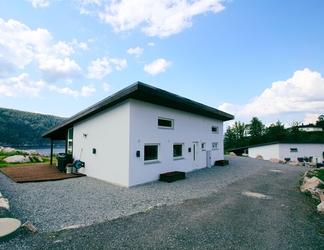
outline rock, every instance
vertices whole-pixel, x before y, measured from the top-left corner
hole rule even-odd
[[[32,224],[30,221],[25,222],[22,226],[21,226],[24,231],[26,232],[26,231],[28,232],[35,233],[37,230]]]
[[[9,163],[21,163],[30,162],[30,161],[29,157],[26,157],[22,155],[13,155],[15,156],[10,156],[6,158],[2,159],[6,162]]]
[[[316,168],[316,163],[310,162],[306,162],[305,165],[306,167],[315,168]]]
[[[3,152],[9,153],[12,152],[16,151],[16,149],[8,147],[2,147],[1,150]]]
[[[321,213],[324,213],[324,201],[322,201],[317,207],[317,211]]]
[[[9,206],[9,202],[8,199],[1,197],[0,200],[0,207],[2,207],[8,210],[9,211],[10,210]]]
[[[319,179],[320,178],[315,177],[309,178],[306,176],[305,175],[303,182],[303,183],[300,188],[301,192],[305,193],[305,192],[310,194],[314,199],[321,201],[321,198],[324,194],[322,189],[317,188],[320,184],[324,185],[324,182]]]
[[[257,154],[256,159],[264,160],[263,159],[263,157],[261,155]]]
[[[318,178],[314,176],[315,177],[310,178],[306,176],[304,177],[306,178],[304,178],[302,186],[300,187],[302,192],[304,192],[309,188],[317,188],[319,184],[324,184],[323,181],[322,181]]]
[[[275,158],[270,158],[269,161],[275,163],[281,164],[285,164],[285,162],[279,159]]]
[[[248,157],[249,155],[245,153],[244,154],[243,152],[242,157]]]
[[[230,152],[229,155],[232,156],[237,156],[234,152]]]
[[[293,166],[301,166],[302,164],[300,162],[296,161],[290,161],[289,164]]]

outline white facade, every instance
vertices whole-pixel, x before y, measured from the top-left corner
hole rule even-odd
[[[73,125],[73,156],[75,160],[79,159],[81,154],[81,160],[85,162],[85,167],[78,171],[89,176],[127,187],[157,180],[162,173],[174,171],[182,171],[187,172],[207,167],[206,155],[209,150],[212,164],[217,160],[223,160],[223,121],[214,119],[133,99],[129,99]],[[144,161],[144,149],[145,145],[158,145],[158,159]],[[164,119],[172,121],[172,127],[158,127],[158,119]],[[174,144],[182,148],[181,156],[174,157]]]
[[[289,159],[292,161],[297,161],[306,157],[312,162],[316,163],[323,161],[324,143],[274,143],[276,144],[261,145],[256,147],[252,147],[248,149],[249,157],[255,158],[258,154],[262,156],[264,160],[268,160],[271,158],[276,158],[282,160]]]

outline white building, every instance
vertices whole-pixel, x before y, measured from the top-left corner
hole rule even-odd
[[[281,160],[300,161],[304,161],[305,158],[310,162],[319,163],[323,161],[324,146],[324,142],[322,143],[302,143],[280,142],[275,142],[271,143],[267,143],[258,145],[250,146],[248,148],[248,153],[249,157],[255,158],[258,154],[262,156],[264,160],[268,160],[271,158],[276,158]]]
[[[211,166],[215,161],[224,159],[223,148],[223,122],[234,119],[233,115],[221,111],[151,86],[137,82],[66,120],[65,122],[43,134],[43,137],[53,140],[67,140],[67,152],[71,152],[75,161],[81,157],[86,166],[78,171],[89,176],[122,186],[128,187],[152,181],[157,180],[162,173],[174,171],[181,171],[186,172]]]

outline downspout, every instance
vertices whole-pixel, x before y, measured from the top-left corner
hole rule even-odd
[[[50,156],[50,165],[52,165],[53,161],[53,141],[51,138],[51,143]]]

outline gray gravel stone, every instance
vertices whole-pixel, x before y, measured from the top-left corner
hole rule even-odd
[[[39,232],[34,235],[22,235],[6,244],[3,249],[146,249],[268,249],[299,249],[290,247],[302,244],[296,241],[303,235],[312,241],[324,238],[318,232],[314,237],[301,226],[305,224],[308,231],[311,229],[306,220],[313,215],[305,217],[302,213],[294,214],[298,209],[285,201],[290,199],[299,202],[300,197],[305,198],[297,188],[299,173],[305,172],[307,168],[271,163],[266,161],[247,158],[226,156],[230,164],[223,167],[214,167],[186,174],[186,179],[172,183],[155,182],[127,189],[119,187],[88,177],[51,182],[16,184],[0,173],[1,191],[9,200],[13,216],[23,222],[29,219]],[[247,191],[266,195],[267,199],[260,199],[243,195]],[[322,243],[316,242],[316,246],[306,249],[320,249]],[[317,231],[324,232],[323,224],[318,224]],[[74,229],[59,231],[67,227],[77,227]],[[302,246],[307,247],[311,246],[308,241]],[[92,225],[87,227],[77,228],[80,225]],[[288,216],[288,222],[280,222]],[[297,228],[294,228],[293,222],[297,222]],[[292,179],[296,183],[291,187]],[[285,239],[286,234],[291,238]],[[292,191],[292,187],[297,189]]]

